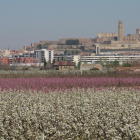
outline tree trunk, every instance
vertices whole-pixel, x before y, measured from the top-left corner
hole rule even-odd
[[[44,132],[42,132],[41,135],[41,140],[44,140]]]

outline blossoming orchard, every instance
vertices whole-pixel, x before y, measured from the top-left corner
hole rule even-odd
[[[50,76],[45,76],[51,73],[28,73],[12,74],[16,77],[10,77],[11,73],[4,73],[0,73],[0,121],[0,140],[39,140],[57,140],[66,139],[76,140],[87,139],[96,140],[100,139],[113,140],[124,140],[131,139],[140,140],[140,93],[139,89],[140,85],[140,78],[139,73],[135,74],[119,74],[123,76],[116,77],[114,73],[110,77],[105,71],[97,76],[93,73],[86,73],[82,75],[80,73],[59,73],[55,73]]]

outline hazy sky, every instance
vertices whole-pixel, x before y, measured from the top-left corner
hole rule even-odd
[[[129,34],[135,34],[136,28],[140,28],[140,0],[0,0],[0,49],[8,48],[13,49],[22,49],[24,46],[29,45],[33,42],[38,42],[42,40],[58,40],[61,38],[93,38],[97,36],[99,32],[118,32],[118,20],[123,20],[124,26],[124,35]]]

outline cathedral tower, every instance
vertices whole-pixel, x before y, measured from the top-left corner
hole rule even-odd
[[[121,20],[119,20],[118,25],[118,41],[123,41],[123,21]]]

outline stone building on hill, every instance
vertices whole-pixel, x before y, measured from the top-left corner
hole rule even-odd
[[[116,33],[99,33],[97,38],[93,39],[95,43],[96,45],[96,43],[100,43],[100,48],[103,49],[134,49],[138,48],[136,49],[140,48],[140,28],[138,29],[136,29],[136,34],[127,34],[127,36],[124,36],[123,22],[121,19],[118,23],[118,34]]]
[[[106,49],[113,49],[111,50],[120,49],[140,49],[140,28],[136,29],[136,34],[126,34],[128,35],[124,36],[124,25],[122,20],[119,20],[118,23],[118,33],[100,33],[99,32],[98,37],[94,38],[63,38],[58,40],[60,41],[41,41],[38,43],[32,43],[31,46],[32,47],[35,49],[36,48],[38,49],[40,47],[47,49],[52,49],[57,50],[55,51],[62,50],[69,49],[69,51],[74,50],[75,52],[77,48],[78,50],[76,51],[93,51],[94,47],[98,44],[96,43],[100,43],[100,48],[101,50]],[[78,39],[78,43],[69,43],[68,45],[67,41],[72,42],[76,42]],[[26,49],[30,49],[31,48],[26,46],[25,50]],[[84,50],[80,49],[80,46],[82,49],[84,45]],[[40,45],[38,48],[37,47],[39,45]]]

